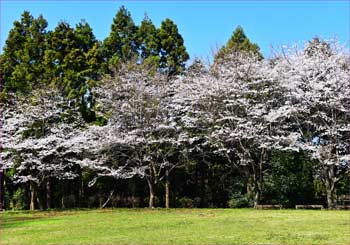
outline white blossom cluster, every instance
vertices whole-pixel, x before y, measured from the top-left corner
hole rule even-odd
[[[305,151],[317,162],[318,175],[332,186],[345,174],[349,174],[350,88],[350,65],[348,53],[336,43],[330,42],[327,53],[315,43],[311,50],[309,45],[301,50],[294,47],[276,54],[274,58],[262,60],[252,54],[233,52],[230,57],[208,69],[193,71],[175,78],[145,70],[137,65],[121,67],[115,77],[104,78],[92,91],[96,102],[93,109],[108,120],[106,125],[98,126],[84,123],[77,109],[68,105],[66,100],[58,95],[57,91],[48,90],[35,94],[29,99],[13,98],[3,108],[3,150],[1,154],[5,168],[16,168],[15,178],[20,182],[33,181],[38,183],[48,176],[59,178],[75,178],[75,168],[88,168],[97,172],[99,176],[112,176],[116,178],[130,178],[138,175],[152,182],[161,181],[166,173],[186,162],[195,152],[215,154],[226,159],[250,178],[252,187],[258,201],[263,173],[268,163],[268,155],[273,151]]]

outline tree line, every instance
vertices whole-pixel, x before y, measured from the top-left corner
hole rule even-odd
[[[15,21],[14,26],[9,32],[1,59],[3,82],[3,92],[20,92],[24,93],[40,87],[52,85],[58,86],[68,96],[74,98],[83,95],[87,87],[87,81],[99,79],[103,74],[110,73],[121,63],[132,60],[137,63],[156,67],[170,75],[178,74],[184,70],[186,62],[189,58],[182,38],[175,23],[169,19],[162,21],[161,26],[156,28],[146,13],[139,27],[135,24],[128,10],[122,5],[113,20],[109,36],[102,42],[97,40],[90,26],[84,19],[73,28],[66,22],[59,22],[53,31],[47,31],[47,22],[42,15],[35,19],[27,10],[22,15],[20,21]]]
[[[4,207],[18,209],[92,207],[251,207],[260,204],[281,204],[285,207],[292,207],[297,204],[323,204],[331,208],[343,203],[348,192],[349,180],[349,119],[350,114],[349,59],[347,52],[336,42],[327,42],[316,37],[301,47],[284,48],[266,60],[256,44],[251,42],[241,27],[237,27],[228,42],[216,53],[213,64],[207,65],[196,58],[186,69],[185,62],[189,59],[183,40],[174,22],[167,18],[157,29],[147,15],[138,27],[125,7],[121,7],[113,20],[110,34],[103,42],[97,41],[88,22],[82,21],[73,28],[63,21],[52,31],[46,31],[47,23],[41,15],[35,19],[28,12],[24,12],[20,21],[14,22],[14,27],[10,32],[1,58],[2,82],[2,146],[1,157],[5,175]]]

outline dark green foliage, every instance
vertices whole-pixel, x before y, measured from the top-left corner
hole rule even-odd
[[[90,86],[90,81],[97,80],[101,74],[102,60],[102,54],[99,43],[96,39],[91,28],[87,22],[84,20],[77,24],[75,29],[71,28],[69,24],[64,22],[59,23],[55,30],[49,34],[48,41],[48,47],[45,54],[45,60],[47,67],[46,77],[47,81],[56,86],[62,91],[64,95],[79,102],[82,115],[84,119],[88,122],[94,121],[96,116],[92,109],[87,107],[86,103],[89,103],[83,99],[85,94]]]
[[[239,193],[234,193],[231,197],[229,201],[228,202],[228,206],[231,208],[243,208],[252,207],[253,205],[253,200],[246,194],[243,195]]]
[[[315,203],[314,176],[313,167],[312,163],[305,154],[296,152],[292,153],[281,153],[275,153],[271,160],[272,165],[269,174],[265,177],[265,181],[263,194],[265,203],[277,204],[281,204],[285,207],[293,207],[299,204]]]
[[[20,21],[14,21],[14,27],[10,30],[4,49],[1,65],[4,92],[9,91],[25,92],[30,90],[33,88],[38,87],[41,82],[45,68],[43,61],[44,57],[45,46],[47,21],[40,15],[38,18],[34,18],[29,12],[25,11],[22,15]]]
[[[230,194],[235,191],[242,191],[235,186],[241,178],[239,177],[239,173],[224,159],[212,154],[213,149],[208,148],[203,149],[204,153],[200,151],[192,151],[189,157],[189,161],[184,168],[177,170],[173,180],[171,181],[174,188],[175,195],[179,198],[184,196],[193,200],[197,200],[195,207],[216,207],[221,208],[226,207],[230,197]],[[198,150],[200,147],[199,142],[195,142]]]
[[[20,188],[19,187],[13,195],[12,207],[17,210],[21,210],[26,208],[26,194],[24,190],[25,189]],[[10,206],[11,208],[11,203]]]
[[[86,89],[88,79],[97,79],[100,69],[102,61],[102,55],[99,48],[99,44],[93,35],[91,27],[84,21],[83,21],[77,25],[75,31],[69,24],[64,22],[60,22],[53,32],[49,34],[47,49],[45,55],[45,60],[47,67],[46,79],[58,87],[70,98],[78,98],[84,94]]]
[[[123,62],[127,61],[131,59],[135,56],[137,56],[138,43],[137,42],[137,26],[135,25],[130,13],[123,5],[117,13],[115,17],[111,26],[111,31],[109,36],[104,40],[103,45],[103,53],[105,60],[109,63],[113,65],[119,62]]]
[[[22,15],[21,21],[14,21],[14,27],[9,33],[1,60],[1,64],[4,93],[8,91],[25,92],[29,92],[34,89],[46,86],[57,86],[67,97],[76,98],[85,91],[85,81],[87,78],[96,80],[100,74],[102,62],[102,55],[100,46],[93,33],[91,28],[87,22],[81,21],[74,30],[68,23],[60,22],[54,30],[50,32],[46,31],[47,23],[45,19],[41,16],[35,19],[29,12],[25,11]]]
[[[340,195],[345,195],[349,193],[350,179],[349,175],[348,177],[347,175],[346,177],[341,180],[340,179],[339,186],[337,189],[337,194]]]
[[[86,102],[84,100],[81,104],[80,109],[82,116],[86,122],[92,123],[90,122],[95,122],[96,118],[96,114],[92,109],[88,107]]]
[[[178,202],[178,206],[182,208],[198,208],[200,205],[201,199],[198,197],[197,197],[193,199],[186,197],[182,197],[177,200]]]
[[[65,22],[60,22],[53,31],[47,32],[46,28],[48,24],[42,16],[35,18],[27,11],[23,13],[20,21],[15,21],[6,41],[4,52],[1,56],[1,65],[4,94],[8,91],[26,92],[39,87],[48,86],[58,86],[65,96],[76,99],[83,95],[87,88],[86,83],[88,79],[97,80],[105,72],[121,62],[133,60],[138,63],[142,63],[145,69],[150,69],[156,72],[159,68],[170,75],[177,74],[184,70],[185,64],[189,57],[184,46],[184,42],[175,24],[170,19],[164,20],[159,30],[146,15],[140,26],[136,26],[128,10],[123,5],[117,13],[111,26],[111,33],[104,41],[102,45],[96,39],[89,24],[84,20],[77,24],[75,29]]]
[[[84,52],[88,52],[89,50],[93,48],[93,47],[97,42],[97,41],[93,33],[92,29],[88,23],[84,20],[81,21],[81,22],[76,25],[75,32],[75,36],[77,44],[77,48]]]
[[[178,29],[175,23],[169,19],[167,19],[161,23],[161,26],[158,32],[158,39],[159,37],[161,47],[160,52],[160,68],[162,69],[170,75],[181,73],[185,68],[185,63],[189,58],[189,56],[184,45],[184,41],[182,37],[178,31]]]
[[[85,69],[83,72],[83,74],[85,78],[87,77],[93,80],[98,80],[101,75],[103,75],[103,73],[106,69],[106,65],[103,61],[103,57],[100,43],[96,41],[97,42],[94,42],[91,48],[85,53],[86,65]]]
[[[157,61],[159,64],[159,59],[160,45],[159,40],[157,35],[158,31],[154,25],[149,17],[148,17],[146,13],[145,16],[139,28],[138,29],[138,40],[140,56],[140,61],[143,62],[147,59],[153,59]]]
[[[246,36],[242,27],[238,26],[233,33],[231,37],[226,44],[226,45],[219,50],[215,57],[215,62],[216,62],[221,59],[226,59],[228,55],[238,52],[245,52],[252,53],[256,55],[261,59],[263,58],[262,54],[261,54],[259,46],[256,44],[251,42],[247,36]]]
[[[113,21],[110,34],[104,41],[102,46],[103,56],[108,65],[110,70],[119,65],[119,63],[134,60],[138,63],[143,63],[145,67],[160,68],[162,72],[166,72],[170,75],[180,74],[185,68],[185,63],[189,58],[189,56],[184,45],[184,41],[181,35],[179,34],[178,29],[175,23],[169,19],[162,22],[161,26],[158,30],[146,14],[139,27],[135,25],[130,13],[123,5],[117,13]]]
[[[102,52],[101,49],[100,44],[93,34],[93,31],[89,24],[84,20],[76,25],[75,32],[75,36],[76,46],[84,55],[84,64],[81,72],[84,77],[92,79],[97,80],[101,72],[101,67],[103,60]]]
[[[69,23],[60,22],[54,30],[54,31],[49,34],[48,41],[48,47],[45,53],[45,61],[47,65],[48,70],[46,79],[55,85],[66,94],[74,97],[80,89],[82,81],[81,75],[79,73],[83,68],[84,64],[83,51],[77,48],[77,43],[75,37],[74,29],[70,27]]]

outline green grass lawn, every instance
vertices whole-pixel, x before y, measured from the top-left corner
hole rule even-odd
[[[153,210],[145,209],[107,209],[105,210],[55,211],[45,212],[6,212],[0,213],[1,223],[0,244],[146,244],[245,244],[350,244],[350,211],[290,210],[265,210],[243,209],[157,209]]]

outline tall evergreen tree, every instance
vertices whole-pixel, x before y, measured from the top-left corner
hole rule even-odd
[[[137,55],[137,51],[138,45],[136,41],[137,39],[137,26],[135,25],[130,13],[123,5],[117,13],[115,17],[111,26],[111,30],[110,34],[104,41],[103,46],[103,50],[104,58],[110,63],[116,63],[121,60],[122,61],[126,61],[132,58]]]
[[[86,63],[86,67],[84,73],[84,75],[93,80],[97,80],[100,74],[102,74],[104,69],[103,64],[103,58],[101,48],[101,46],[99,42],[95,42],[91,48],[85,54]]]
[[[83,51],[78,48],[77,41],[75,37],[75,31],[68,23],[64,22],[60,22],[54,30],[54,31],[50,33],[48,40],[48,48],[45,57],[46,62],[47,66],[47,79],[56,85],[67,94],[76,93],[80,88],[81,83],[82,83],[79,71],[83,70],[84,64],[84,58]]]
[[[233,52],[247,52],[252,53],[256,55],[261,59],[263,58],[263,55],[261,54],[259,46],[256,43],[252,43],[249,39],[244,32],[243,28],[240,26],[238,26],[233,33],[231,37],[226,44],[226,45],[221,48],[216,55],[215,58],[214,62],[216,62],[221,59],[225,59],[227,55],[231,54]]]
[[[45,60],[47,68],[46,73],[48,81],[52,82],[60,88],[67,95],[75,98],[85,93],[86,85],[86,80],[91,79],[97,79],[100,69],[102,61],[102,56],[99,44],[94,35],[91,28],[87,22],[81,21],[74,30],[68,23],[60,22],[53,32],[50,33],[47,45],[48,47],[45,56]]]
[[[174,75],[180,73],[184,70],[185,66],[185,62],[189,59],[189,54],[188,54],[184,45],[184,41],[178,30],[178,29],[175,23],[169,19],[165,19],[161,24],[161,26],[158,32],[158,37],[160,41],[160,68],[167,72],[170,75]]]
[[[139,46],[140,58],[142,62],[146,60],[147,59],[155,61],[159,64],[159,41],[157,35],[158,30],[157,29],[154,25],[149,17],[148,17],[146,13],[145,16],[139,28],[138,29],[138,40]]]
[[[81,50],[84,54],[84,64],[81,71],[80,71],[83,76],[90,79],[96,80],[101,72],[101,68],[103,60],[102,55],[101,45],[100,44],[93,33],[93,31],[89,24],[84,20],[76,25],[75,31],[76,47]]]
[[[75,32],[76,39],[77,43],[77,47],[78,47],[84,52],[88,52],[94,45],[97,41],[92,29],[88,23],[83,19],[76,25]]]
[[[5,45],[2,60],[1,68],[3,76],[4,86],[5,91],[19,91],[24,92],[29,90],[33,87],[40,83],[44,69],[43,64],[43,57],[44,57],[47,21],[41,15],[36,19],[26,10],[22,15],[20,21],[15,21],[14,26],[10,31]]]

